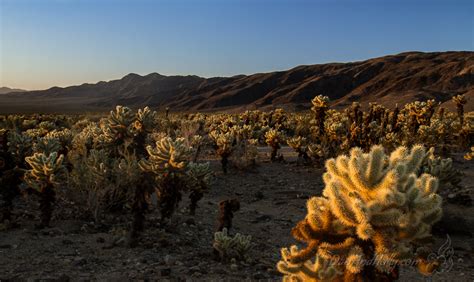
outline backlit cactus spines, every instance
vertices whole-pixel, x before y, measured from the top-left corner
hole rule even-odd
[[[316,133],[318,138],[320,138],[324,133],[324,124],[326,117],[326,113],[329,108],[329,97],[321,95],[319,95],[314,98],[311,100],[313,106],[312,106],[311,110],[313,111],[314,115],[314,126],[316,126]]]
[[[265,134],[265,141],[271,148],[271,158],[272,162],[277,160],[277,155],[278,149],[282,148],[281,147],[281,144],[285,141],[285,137],[283,133],[281,131],[274,129],[269,129]]]
[[[181,199],[181,191],[186,189],[185,169],[187,168],[190,150],[185,144],[184,138],[178,138],[174,140],[168,136],[156,142],[156,147],[147,146],[148,159],[142,159],[138,165],[145,174],[154,177],[155,183],[155,191],[157,195],[161,209],[162,223],[171,217],[176,207]]]
[[[27,184],[32,188],[42,193],[47,186],[55,186],[59,185],[63,183],[66,171],[64,165],[63,166],[64,155],[60,155],[58,156],[57,152],[53,152],[47,155],[43,153],[36,153],[32,156],[25,158],[27,163],[33,168],[29,170],[25,173],[24,179]]]
[[[474,159],[474,146],[470,148],[470,152],[468,152],[464,155],[464,159],[469,160],[470,160]]]
[[[124,139],[129,137],[131,133],[130,128],[135,119],[135,115],[130,108],[118,105],[114,111],[110,111],[109,115],[105,121],[104,128],[104,133],[107,138],[110,142],[114,142],[121,145],[124,141]]]
[[[134,127],[138,130],[142,130],[146,132],[151,132],[155,123],[155,119],[157,114],[155,111],[150,110],[149,106],[144,108],[145,109],[139,109],[136,115],[136,122],[135,120]]]
[[[455,103],[459,120],[460,120],[460,124],[463,125],[464,119],[464,106],[467,102],[467,100],[464,95],[457,95],[452,97],[452,101]]]
[[[441,197],[437,194],[438,180],[429,174],[417,174],[426,155],[425,149],[421,146],[414,146],[411,150],[401,146],[389,155],[386,155],[382,146],[373,146],[368,154],[357,148],[352,149],[349,155],[342,155],[325,163],[327,171],[323,176],[325,187],[322,197],[313,197],[307,202],[308,214],[291,232],[297,240],[307,243],[307,247],[301,250],[293,249],[283,249],[284,257],[278,267],[286,275],[304,277],[307,266],[311,266],[311,259],[316,257],[316,263],[320,257],[330,261],[329,265],[317,271],[327,271],[334,267],[339,277],[350,277],[354,279],[358,277],[383,277],[394,271],[399,264],[406,259],[415,259],[416,244],[430,239],[431,226],[442,216]],[[375,269],[362,264],[362,260],[375,261]],[[345,264],[334,263],[336,259],[345,259]],[[319,281],[318,275],[313,280]],[[293,268],[293,272],[286,271]]]
[[[308,143],[306,138],[304,137],[299,136],[291,138],[287,139],[287,144],[298,153],[298,162],[300,162],[304,164],[309,164],[311,160],[308,155],[307,153],[308,147]]]
[[[332,265],[330,260],[325,259],[321,256],[316,255],[314,261],[311,259],[307,260],[303,263],[292,263],[291,259],[300,252],[297,246],[291,246],[290,249],[282,249],[281,252],[282,260],[277,265],[278,271],[284,274],[283,281],[286,282],[320,281],[332,281],[339,274],[337,269]]]
[[[184,170],[186,166],[186,161],[189,156],[189,148],[185,144],[183,138],[178,138],[174,140],[170,137],[166,137],[156,142],[155,147],[149,146],[146,147],[149,157],[147,160],[142,160],[139,165],[144,171],[159,172],[170,173]]]
[[[227,128],[228,132],[220,132],[217,130],[211,131],[209,134],[210,138],[214,140],[216,148],[216,152],[221,158],[221,164],[224,175],[227,173],[228,160],[234,149],[235,138],[234,133]]]
[[[32,156],[26,157],[26,161],[32,168],[25,173],[24,180],[27,185],[40,193],[40,202],[41,217],[40,225],[37,227],[41,228],[49,226],[53,210],[53,204],[56,199],[54,189],[65,182],[67,171],[63,164],[64,155],[58,155],[56,151],[46,156],[44,153],[36,153]]]

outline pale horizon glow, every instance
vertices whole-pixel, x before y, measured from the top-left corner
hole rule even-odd
[[[61,87],[119,79],[131,72],[143,75],[155,72],[165,75],[196,75],[204,77],[228,76],[285,70],[301,65],[356,61],[410,51],[434,52],[474,50],[474,0],[282,0],[156,0],[0,0],[0,87],[18,88],[28,90],[46,89],[55,86]]]

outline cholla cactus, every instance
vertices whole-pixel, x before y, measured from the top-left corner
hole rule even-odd
[[[463,125],[464,119],[464,106],[467,102],[467,100],[464,95],[458,95],[452,97],[452,101],[455,103],[459,120],[461,125]]]
[[[249,260],[248,253],[252,245],[251,242],[252,237],[250,235],[246,236],[238,233],[233,237],[229,236],[228,232],[225,227],[222,231],[218,231],[214,233],[214,241],[213,246],[215,250],[219,256],[221,260],[226,261],[233,259],[247,261],[245,260]]]
[[[464,159],[469,160],[470,160],[474,159],[474,146],[470,148],[470,152],[468,152],[464,155]]]
[[[38,139],[38,141],[34,144],[33,148],[33,152],[38,153],[44,153],[45,155],[49,155],[54,152],[57,152],[61,150],[61,144],[59,140],[55,138],[49,137],[43,137]]]
[[[194,215],[197,206],[197,202],[201,199],[206,191],[208,191],[212,176],[212,173],[209,166],[209,163],[205,163],[201,164],[197,163],[190,163],[188,166],[186,174],[187,174],[187,180],[189,189],[190,188],[191,192],[189,196],[190,200],[189,211],[190,215]]]
[[[390,279],[390,275],[397,271],[397,266],[406,259],[413,259],[417,256],[415,246],[429,239],[431,226],[442,217],[441,198],[436,192],[438,180],[429,174],[416,175],[426,154],[423,147],[417,145],[410,150],[400,146],[388,157],[381,146],[374,146],[369,153],[364,154],[359,148],[352,149],[349,156],[343,155],[326,162],[327,172],[322,176],[326,186],[321,197],[313,197],[307,202],[308,214],[293,230],[292,234],[298,240],[306,243],[307,247],[301,251],[295,248],[282,250],[283,258],[278,264],[278,269],[286,275],[285,279],[302,281],[304,277],[316,275],[305,281],[318,281],[324,278],[331,280],[343,277],[349,281],[365,278],[371,280],[376,280],[384,277]],[[429,262],[425,256],[417,259],[419,270],[426,274],[434,269],[436,262]],[[366,261],[374,261],[375,265],[366,265]],[[317,262],[307,261],[315,257]]]
[[[444,158],[438,157],[434,155],[434,148],[430,149],[426,158],[421,168],[421,172],[429,174],[438,178],[440,185],[446,190],[454,188],[459,188],[460,183],[462,180],[462,173],[458,170],[453,167],[453,163],[451,158]]]
[[[282,148],[281,147],[281,144],[284,142],[285,138],[284,134],[282,132],[275,129],[269,129],[265,134],[265,139],[266,143],[270,146],[272,150],[271,153],[271,158],[272,162],[277,160],[277,155],[278,149]]]
[[[311,160],[308,155],[307,153],[308,147],[307,139],[305,137],[297,136],[299,137],[294,137],[287,140],[287,144],[292,148],[298,153],[298,162],[301,163],[306,164],[310,164]]]
[[[324,124],[326,117],[326,113],[329,108],[329,97],[321,95],[319,95],[314,98],[311,100],[313,106],[312,106],[311,110],[313,111],[314,115],[314,119],[313,123],[316,128],[316,133],[318,137],[321,137],[324,133]]]
[[[300,251],[297,246],[293,245],[288,249],[285,248],[281,250],[282,261],[278,263],[278,270],[285,275],[283,281],[288,282],[296,281],[300,282],[305,281],[332,281],[340,273],[333,265],[331,261],[321,256],[315,256],[314,262],[310,259],[302,263],[292,263],[291,261],[293,257],[299,255]]]
[[[26,168],[26,164],[23,162],[26,156],[30,155],[32,148],[32,138],[24,134],[15,132],[9,131],[7,135],[8,136],[7,141],[8,139],[7,147],[8,145],[8,151],[12,156],[16,163],[21,167]]]
[[[116,106],[115,111],[111,111],[108,117],[105,121],[103,125],[104,134],[108,141],[116,145],[120,145],[127,141],[127,139],[131,137],[131,126],[135,119],[135,115],[131,109],[127,107],[121,106]]]
[[[228,160],[234,149],[235,138],[234,133],[235,132],[229,131],[225,133],[220,133],[216,130],[217,131],[210,131],[209,136],[214,140],[216,147],[217,147],[216,152],[221,158],[221,164],[224,175],[225,173],[226,175],[227,171]]]
[[[170,136],[157,141],[155,147],[148,146],[147,151],[149,155],[148,159],[142,159],[139,163],[140,168],[146,173],[153,175],[157,184],[156,191],[161,209],[162,221],[170,218],[175,208],[181,199],[181,191],[186,188],[184,174],[188,163],[189,153],[189,148],[185,146],[183,138],[178,138],[174,141]]]
[[[55,201],[55,193],[54,188],[62,184],[66,181],[66,174],[67,172],[63,164],[64,155],[59,155],[55,152],[47,155],[43,153],[36,153],[30,157],[26,157],[26,161],[32,168],[25,173],[24,180],[27,185],[40,193],[40,199],[41,221],[38,227],[42,228],[48,226],[52,215],[53,209],[52,205]]]
[[[168,174],[171,173],[183,171],[186,167],[186,161],[189,156],[189,149],[184,143],[184,138],[178,138],[175,140],[169,137],[166,137],[156,142],[156,147],[148,146],[146,148],[149,155],[148,160],[142,160],[140,163],[140,167],[145,171]]]
[[[152,131],[155,124],[155,119],[157,114],[155,111],[151,111],[149,107],[145,107],[144,109],[139,109],[136,115],[136,120],[134,124],[134,129],[139,131],[150,132]]]

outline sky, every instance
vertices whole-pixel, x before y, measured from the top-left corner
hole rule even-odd
[[[54,86],[68,86],[120,78],[129,73],[147,74],[153,72],[168,75],[228,76],[289,69],[295,66],[331,62],[349,62],[408,51],[433,51],[474,50],[474,0],[241,0],[15,0],[0,0],[0,86],[30,90],[48,88]]]

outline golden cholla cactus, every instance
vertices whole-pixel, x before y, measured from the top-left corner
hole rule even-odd
[[[307,139],[306,138],[301,136],[296,136],[298,137],[293,137],[288,139],[287,142],[288,146],[289,146],[297,152],[304,151],[306,150],[307,143]]]
[[[171,173],[184,170],[186,168],[187,160],[189,156],[189,148],[185,145],[184,138],[178,138],[174,140],[170,137],[166,137],[156,142],[155,147],[149,146],[146,147],[149,157],[146,161],[144,158],[139,164],[142,170],[146,171],[162,173]]]
[[[307,247],[300,251],[293,247],[290,251],[283,249],[284,257],[278,264],[278,269],[289,279],[300,281],[320,281],[320,275],[332,274],[330,279],[341,278],[352,280],[364,277],[374,280],[396,272],[397,266],[406,259],[418,259],[415,246],[430,239],[431,226],[441,218],[441,197],[437,194],[438,180],[429,174],[416,175],[426,154],[424,147],[415,146],[410,150],[404,147],[399,147],[390,156],[385,155],[383,147],[374,145],[368,154],[357,148],[352,149],[350,155],[342,155],[335,159],[331,159],[326,162],[327,171],[323,176],[325,187],[322,197],[314,197],[307,201],[308,212],[306,218],[298,223],[292,233],[296,239],[306,243]],[[423,257],[417,260],[420,271],[433,270],[436,262],[429,262]],[[308,267],[312,267],[317,276],[307,280],[302,280]],[[307,261],[316,257],[316,263],[322,259],[330,262],[324,267]],[[367,267],[366,261],[376,263]]]
[[[464,157],[466,160],[470,160],[474,159],[474,146],[470,148],[470,152],[467,152],[464,156]]]
[[[221,158],[221,166],[224,174],[227,173],[228,160],[234,149],[235,137],[233,131],[221,132],[214,130],[209,133],[209,137],[214,141],[216,148],[216,152]]]
[[[281,147],[280,145],[285,141],[285,137],[283,133],[280,131],[272,128],[265,133],[265,142],[272,148],[271,155],[271,160],[274,161],[277,159],[277,152]]]
[[[461,125],[463,125],[464,117],[464,106],[467,102],[467,100],[464,95],[458,95],[452,97],[452,101],[455,103],[458,115]]]
[[[53,152],[47,155],[43,153],[36,153],[32,156],[26,157],[26,161],[32,168],[25,173],[24,179],[27,184],[32,188],[42,193],[46,186],[56,186],[62,183],[66,174],[66,170],[63,164],[64,155],[60,155],[58,156],[57,152]]]
[[[329,103],[330,101],[328,96],[318,95],[311,100],[311,102],[313,106],[312,108],[313,112],[315,112],[319,110],[321,108],[327,108],[329,107]]]
[[[126,138],[130,137],[130,127],[135,119],[135,115],[130,108],[118,105],[114,111],[110,111],[110,113],[103,125],[104,134],[109,142],[124,143]]]
[[[321,256],[316,256],[314,261],[310,259],[302,263],[292,263],[291,261],[293,257],[298,255],[300,251],[297,246],[293,245],[288,249],[284,247],[281,251],[282,261],[278,263],[278,270],[285,275],[283,279],[284,282],[323,281],[332,281],[339,273],[337,269],[333,265],[331,261]]]
[[[155,123],[155,119],[157,115],[156,111],[151,111],[149,107],[145,107],[144,109],[139,109],[136,115],[136,119],[134,123],[134,129],[140,132],[141,131],[146,132],[150,132],[153,130]]]
[[[326,117],[326,113],[329,108],[329,97],[321,95],[319,95],[314,98],[311,100],[313,106],[312,106],[311,110],[313,111],[314,115],[314,121],[312,121],[313,125],[317,129],[315,133],[317,138],[321,138],[324,133],[324,124]]]
[[[301,136],[296,136],[298,137],[292,137],[287,140],[287,144],[298,153],[298,162],[302,162],[304,164],[308,164],[310,163],[310,159],[307,153],[308,147],[308,143],[306,138]]]
[[[46,156],[44,153],[36,153],[32,156],[26,157],[26,161],[32,168],[25,173],[24,180],[27,185],[40,193],[40,202],[41,220],[39,228],[43,228],[48,226],[52,216],[53,208],[53,204],[56,199],[54,188],[60,185],[66,181],[67,170],[63,164],[64,155],[58,155],[56,151]]]

